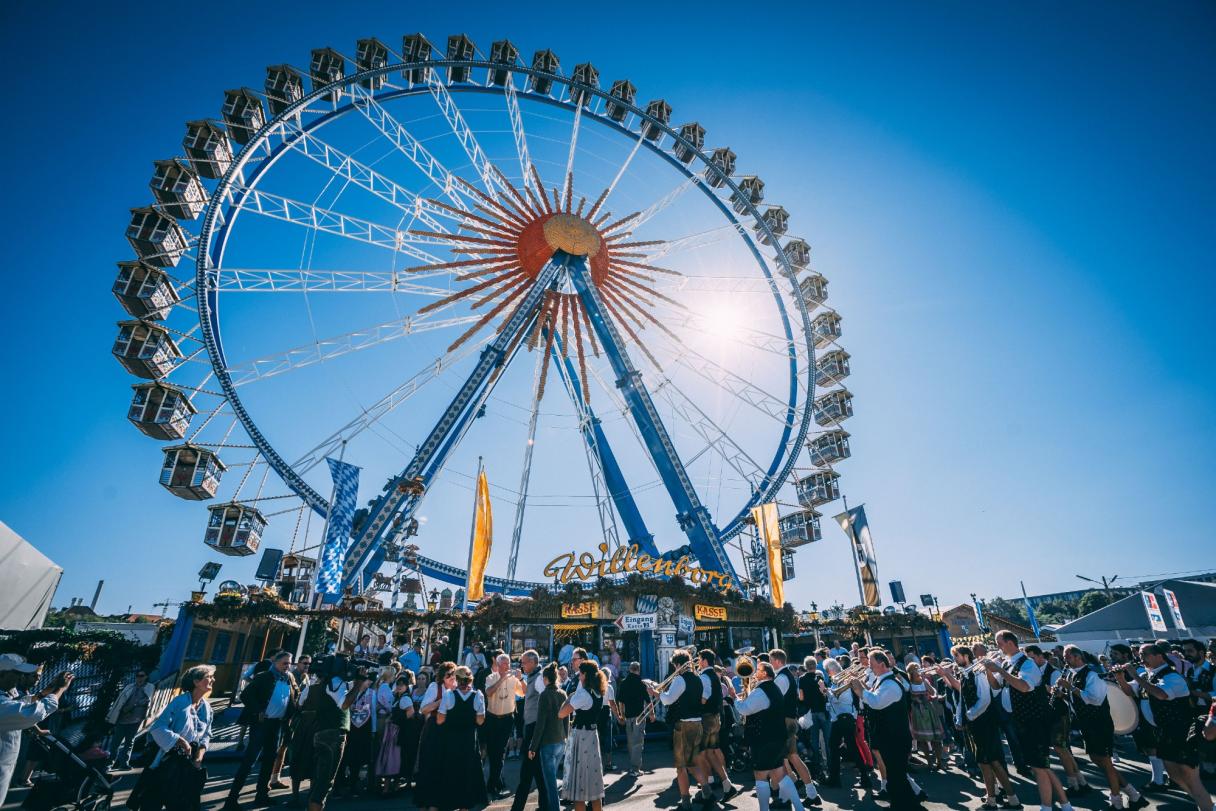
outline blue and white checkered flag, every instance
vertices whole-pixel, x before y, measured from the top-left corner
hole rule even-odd
[[[334,484],[334,496],[331,503],[320,563],[317,591],[322,595],[324,603],[337,603],[341,597],[343,569],[351,532],[353,516],[356,509],[360,468],[341,461],[326,457]]]

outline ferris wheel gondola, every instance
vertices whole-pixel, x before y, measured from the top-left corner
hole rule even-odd
[[[137,258],[122,263],[114,292],[135,321],[122,322],[113,353],[129,371],[151,382],[139,385],[129,418],[147,435],[180,443],[166,449],[160,482],[179,497],[197,500],[218,496],[227,448],[247,457],[240,485],[259,466],[283,483],[288,509],[267,512],[239,499],[209,508],[218,532],[206,543],[228,553],[249,554],[278,512],[331,510],[320,460],[345,448],[389,482],[357,515],[343,581],[355,593],[366,587],[409,526],[417,533],[420,505],[460,476],[454,465],[480,417],[497,425],[481,438],[491,449],[510,426],[529,426],[518,491],[508,493],[516,512],[507,577],[487,578],[488,590],[520,595],[551,584],[514,578],[528,504],[541,502],[532,466],[545,463],[548,480],[561,482],[586,469],[588,492],[569,497],[613,544],[634,543],[658,556],[684,551],[746,590],[750,585],[750,551],[739,541],[751,508],[796,485],[802,508],[780,523],[790,549],[820,537],[817,507],[840,495],[832,465],[849,456],[848,435],[839,425],[852,414],[852,395],[838,383],[850,374],[837,312],[824,308],[828,287],[784,207],[767,201],[764,180],[736,173],[737,154],[727,147],[706,148],[707,127],[695,120],[672,125],[673,106],[661,97],[640,104],[633,82],[618,78],[602,89],[598,68],[584,61],[566,75],[552,50],[539,49],[526,65],[510,41],[494,42],[487,60],[465,34],[448,37],[443,56],[423,34],[408,34],[398,54],[378,38],[359,39],[353,60],[331,47],[314,49],[305,70],[282,64],[268,67],[263,90],[225,90],[219,120],[188,121],[182,155],[154,162],[153,204],[133,210],[128,236]],[[318,430],[343,387],[290,382],[321,367],[358,384],[357,413],[335,430]],[[286,328],[257,331],[262,315],[249,301],[256,294],[265,300],[266,319],[289,325],[279,293],[303,302],[310,336],[287,345]],[[421,534],[418,574],[462,584],[465,569]],[[550,444],[566,458],[533,462],[546,423],[575,441]],[[420,355],[431,359],[377,399],[372,392]],[[367,324],[379,308],[350,294],[377,294],[395,317]],[[292,228],[303,230],[293,259],[278,251]],[[223,528],[243,522],[250,532],[223,545]],[[192,279],[173,273],[183,259],[194,263]],[[817,493],[807,504],[802,485],[811,479]],[[565,395],[544,392],[553,374]],[[521,363],[519,353],[538,352],[536,364]],[[805,445],[813,468],[797,466]],[[299,409],[301,397],[317,399],[315,408]],[[520,464],[503,456],[496,470]]]

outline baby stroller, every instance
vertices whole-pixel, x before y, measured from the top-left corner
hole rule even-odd
[[[22,804],[22,808],[32,811],[50,811],[54,809],[74,809],[78,811],[108,811],[115,789],[104,772],[108,754],[96,747],[78,754],[63,740],[50,733],[32,734],[32,745],[41,749],[43,768],[48,774],[38,778]]]

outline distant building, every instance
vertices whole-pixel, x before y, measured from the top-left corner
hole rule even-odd
[[[1036,595],[1032,595],[1027,598],[1032,607],[1037,609],[1041,603],[1056,602],[1069,602],[1078,600],[1086,594],[1092,591],[1103,591],[1100,587],[1093,586],[1076,590]],[[1150,591],[1164,581],[1158,579],[1142,581],[1134,585],[1112,586],[1109,590],[1116,600],[1139,591]],[[1216,583],[1216,571],[1183,578],[1189,582],[1197,582]]]
[[[963,603],[942,610],[942,620],[946,625],[952,640],[957,644],[961,640],[995,633],[1002,630],[1008,630],[1017,635],[1020,641],[1034,640],[1035,636],[1032,629],[1022,624],[1000,616],[985,612],[984,619],[987,626],[987,631],[979,627],[974,606],[970,603]]]

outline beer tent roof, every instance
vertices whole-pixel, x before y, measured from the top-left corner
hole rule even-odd
[[[1170,638],[1195,637],[1204,639],[1216,635],[1216,584],[1182,580],[1166,580],[1146,590],[1156,594],[1168,629],[1163,635]],[[1154,635],[1139,591],[1057,628],[1056,635],[1061,643],[1080,643],[1090,641],[1112,642],[1133,639],[1152,639]],[[1163,589],[1172,590],[1176,595],[1186,629],[1177,629],[1162,593]]]
[[[63,570],[5,524],[0,521],[0,630],[22,630],[40,628],[44,621]]]

